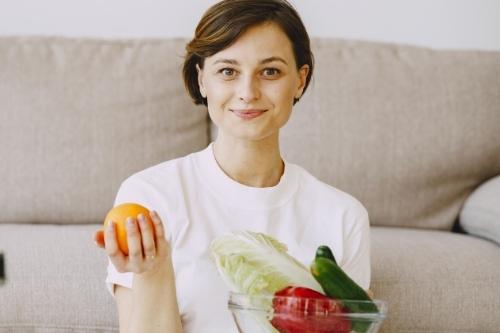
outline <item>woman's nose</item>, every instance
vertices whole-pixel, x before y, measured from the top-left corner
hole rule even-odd
[[[239,99],[246,103],[250,103],[251,102],[259,99],[260,97],[260,89],[259,85],[258,80],[252,77],[247,77],[243,79],[242,78],[239,88]]]

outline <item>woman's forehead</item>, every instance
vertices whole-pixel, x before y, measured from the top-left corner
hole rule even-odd
[[[294,57],[291,43],[288,37],[278,25],[274,23],[266,23],[251,27],[246,31],[234,42],[228,47],[207,58],[208,62],[213,65],[220,63],[224,63],[238,65],[245,63],[263,64],[276,61],[288,65],[292,64]]]

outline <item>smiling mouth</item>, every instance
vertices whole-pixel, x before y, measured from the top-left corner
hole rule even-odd
[[[229,110],[238,117],[244,119],[252,119],[258,117],[267,111],[266,109],[243,109],[239,110],[235,109],[231,109]]]

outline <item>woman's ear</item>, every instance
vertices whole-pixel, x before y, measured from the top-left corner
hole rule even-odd
[[[206,93],[203,84],[203,71],[204,70],[200,69],[199,64],[196,64],[196,67],[198,76],[198,82],[200,94],[201,94],[203,98],[206,98]]]
[[[302,95],[307,81],[307,77],[309,73],[309,65],[305,64],[300,68],[298,72],[299,76],[299,84],[295,97],[298,101]]]

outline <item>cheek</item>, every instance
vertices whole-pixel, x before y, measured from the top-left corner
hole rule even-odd
[[[222,120],[225,108],[230,106],[231,95],[231,91],[226,84],[217,82],[211,82],[204,86],[207,94],[208,104],[208,112],[210,117],[215,124],[219,127]]]
[[[222,82],[209,82],[205,87],[208,99],[212,102],[214,103],[218,103],[223,102],[224,99],[231,95],[231,91],[230,87],[226,84]]]
[[[274,85],[268,89],[268,96],[275,104],[279,104],[283,106],[288,105],[293,105],[293,99],[295,95],[294,86],[289,82],[284,82],[277,85]]]

